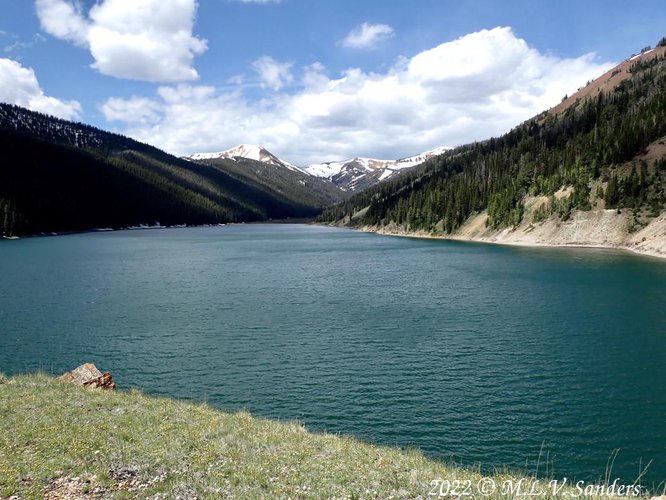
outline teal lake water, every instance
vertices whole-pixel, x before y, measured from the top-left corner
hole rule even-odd
[[[120,388],[139,387],[147,393],[202,400],[228,411],[246,407],[254,414],[272,418],[301,420],[311,430],[354,435],[371,442],[421,448],[428,455],[472,465],[516,467],[533,472],[542,445],[541,472],[546,468],[546,455],[554,476],[594,480],[604,476],[609,455],[619,449],[612,476],[628,481],[637,478],[641,466],[653,460],[642,484],[650,486],[666,479],[666,262],[613,251],[584,249],[534,249],[386,237],[339,229],[292,225],[244,225],[220,227],[95,233],[0,242],[0,369],[5,375],[40,370],[57,374],[89,361],[112,373]]]

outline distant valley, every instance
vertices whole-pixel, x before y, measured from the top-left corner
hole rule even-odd
[[[12,105],[0,104],[0,146],[3,152],[3,159],[0,169],[0,235],[5,237],[90,230],[97,228],[120,228],[145,225],[193,225],[259,221],[294,218],[310,218],[320,213],[322,208],[343,199],[346,194],[332,185],[300,172],[289,179],[282,173],[269,177],[257,172],[257,162],[239,170],[237,165],[202,164],[177,158],[149,145],[86,125],[62,120]]]
[[[184,159],[195,163],[212,166],[243,182],[260,185],[279,193],[296,203],[322,208],[335,204],[347,198],[348,194],[327,180],[311,175],[305,171],[287,162],[280,159],[260,146],[246,145],[239,145],[238,147],[220,153],[196,154]]]
[[[0,143],[4,156],[0,172],[0,236],[7,237],[109,228],[113,229],[137,226],[191,225],[313,218],[325,208],[344,201],[354,192],[389,178],[430,158],[434,153],[399,161],[357,160],[327,164],[327,170],[320,166],[300,168],[275,156],[261,147],[244,145],[221,153],[199,154],[186,158],[178,158],[152,146],[84,124],[62,120],[17,106],[0,103]]]
[[[319,217],[320,222],[392,233],[540,245],[588,245],[621,247],[658,255],[666,254],[666,43],[663,39],[656,48],[644,50],[580,89],[553,108],[521,124],[503,136],[453,149],[442,147],[400,160],[360,158],[297,166],[259,146],[243,144],[225,151],[178,158],[152,146],[83,124],[65,121],[12,105],[0,104],[0,142],[4,156],[0,172],[0,234],[4,237],[144,225],[192,225]]]

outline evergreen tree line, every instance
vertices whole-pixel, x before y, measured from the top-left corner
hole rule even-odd
[[[606,205],[613,208],[651,206],[655,212],[664,208],[664,159],[650,168],[645,164],[635,165],[627,176],[624,166],[646,151],[650,143],[666,136],[666,60],[662,56],[652,60],[636,62],[631,68],[631,75],[614,89],[579,101],[558,115],[546,112],[520,125],[501,137],[454,149],[395,179],[352,197],[348,200],[324,211],[318,220],[328,222],[345,220],[354,225],[379,225],[398,224],[408,229],[450,233],[463,224],[472,214],[488,209],[488,226],[498,228],[516,226],[524,216],[523,201],[526,195],[552,196],[563,186],[573,186],[572,195],[551,205],[564,219],[572,209],[590,209],[591,185],[596,180],[609,184],[606,190],[595,194],[606,199]]]

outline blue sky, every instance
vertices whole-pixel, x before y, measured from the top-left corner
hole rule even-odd
[[[661,2],[580,1],[294,0],[269,1],[227,0],[0,0],[0,99],[127,134],[177,154],[227,149],[240,142],[261,143],[283,158],[298,164],[360,156],[398,158],[443,145],[453,146],[499,134],[549,106],[616,63],[666,35],[666,14]]]

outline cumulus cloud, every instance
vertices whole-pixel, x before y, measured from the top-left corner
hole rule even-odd
[[[366,22],[361,25],[350,32],[341,42],[342,45],[349,48],[363,49],[375,47],[378,43],[394,35],[394,31],[391,26],[384,24],[371,24]]]
[[[273,90],[279,90],[289,83],[293,82],[293,77],[291,70],[293,64],[289,63],[281,63],[268,56],[264,56],[252,62],[252,67],[259,77],[261,86]]]
[[[178,82],[198,79],[198,74],[193,67],[194,57],[207,49],[206,41],[192,35],[197,6],[197,0],[103,0],[95,4],[86,14],[80,2],[71,0],[36,0],[37,13],[43,29],[55,37],[72,42],[89,50],[94,60],[93,67],[103,74],[119,78],[156,82]]]
[[[71,120],[79,118],[81,111],[81,105],[76,101],[65,101],[45,95],[39,84],[33,69],[24,67],[16,61],[0,57],[0,101],[25,107],[32,110]]]
[[[48,33],[58,38],[72,42],[82,47],[87,47],[87,34],[89,27],[88,23],[84,17],[82,5],[79,1],[74,2],[70,2],[62,0],[36,0],[36,7],[41,26]]]
[[[124,99],[110,98],[100,107],[107,120],[116,121],[128,120],[130,116],[133,122],[144,124],[151,123],[158,119],[160,115],[160,105],[153,100],[147,98],[137,97],[133,97],[129,99]]]
[[[103,108],[108,120],[124,120],[126,133],[177,154],[226,149],[242,142],[261,144],[287,160],[301,165],[356,156],[400,158],[439,146],[454,146],[499,135],[521,122],[558,103],[563,95],[572,93],[585,82],[602,74],[612,64],[596,62],[593,54],[567,59],[541,53],[516,36],[510,28],[495,28],[474,33],[398,61],[383,74],[369,73],[354,67],[332,78],[320,62],[301,68],[288,68],[295,81],[287,90],[272,93],[259,100],[245,96],[242,85],[232,91],[223,91],[207,86],[182,85],[161,87],[150,100],[150,113],[142,115],[131,112],[136,103],[133,99],[114,99],[112,114]],[[276,79],[274,89],[283,84],[283,79]]]

